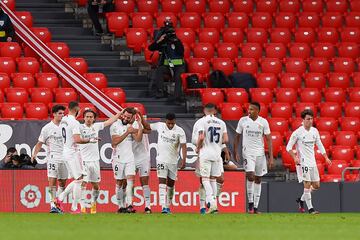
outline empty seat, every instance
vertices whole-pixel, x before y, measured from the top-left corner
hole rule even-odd
[[[242,43],[240,49],[241,49],[242,57],[247,58],[251,58],[258,59],[262,57],[262,54],[263,50],[261,44],[257,43]]]
[[[326,131],[320,131],[319,133],[321,141],[325,149],[328,150],[333,144],[333,136],[330,132]]]
[[[137,0],[137,4],[138,12],[147,13],[149,13],[153,15],[157,12],[158,12],[159,7],[158,0]]]
[[[295,89],[291,88],[277,88],[275,92],[276,100],[277,102],[288,103],[292,104],[296,102],[297,102],[297,93]]]
[[[339,131],[335,133],[335,139],[336,145],[350,146],[351,147],[357,146],[357,136],[354,132],[350,131]]]
[[[277,132],[284,133],[289,131],[288,120],[284,118],[280,118],[272,117],[268,119],[269,125],[270,128],[272,132]]]
[[[84,77],[91,83],[96,87],[99,89],[102,89],[107,87],[107,81],[108,83],[106,76],[102,73],[88,73],[84,74]]]
[[[244,35],[240,28],[226,28],[222,30],[222,34],[223,42],[226,43],[233,43],[237,45],[237,46],[241,44],[244,40]]]
[[[210,12],[218,12],[224,14],[230,12],[230,4],[229,0],[210,0],[209,2],[209,6]]]
[[[285,66],[286,72],[291,73],[303,74],[306,70],[307,66],[303,58],[287,58],[285,61]]]
[[[303,119],[300,117],[295,117],[297,118],[292,118],[290,121],[290,126],[293,131],[297,129],[298,128],[303,125]],[[289,137],[290,139],[290,136]]]
[[[282,65],[281,61],[277,58],[262,58],[261,60],[260,58],[260,63],[262,71],[263,72],[269,73],[273,73],[278,74],[282,72]]]
[[[261,88],[266,88],[273,89],[277,87],[278,83],[277,75],[273,73],[261,73],[256,76],[257,86]]]
[[[197,73],[201,74],[201,76],[205,77],[209,74],[210,68],[210,66],[208,62],[205,58],[189,58],[187,61],[188,72],[193,73]]]
[[[324,12],[321,18],[322,26],[325,27],[329,27],[340,28],[343,24],[343,18],[342,13],[336,12],[326,12],[325,14]]]
[[[176,34],[178,38],[182,41],[182,43],[188,44],[190,46],[195,43],[196,37],[196,35],[193,29],[191,28],[177,28],[176,30]]]
[[[347,13],[347,14],[345,18],[346,26],[349,27],[358,27],[356,28],[360,27],[360,12],[351,12]]]
[[[254,2],[251,0],[234,0],[233,3],[233,11],[236,12],[252,13],[254,10]]]
[[[23,109],[22,105],[18,103],[8,102],[7,103],[3,103],[0,105],[1,107],[1,117],[3,118],[18,119],[22,119],[23,117]]]
[[[319,107],[320,109],[320,116],[323,117],[327,117],[340,118],[342,114],[342,112],[341,105],[335,102],[322,102]]]
[[[49,103],[53,102],[53,94],[51,90],[52,89],[46,88],[33,88],[29,90],[30,94],[31,100],[33,102],[42,103],[46,104],[46,107]]]
[[[195,12],[185,12],[180,14],[180,26],[183,28],[190,28],[197,29],[201,27],[201,18],[199,14]]]
[[[320,24],[320,18],[318,14],[319,13],[311,12],[301,12],[298,17],[298,23],[299,27],[317,28]]]
[[[317,104],[321,102],[321,100],[322,96],[320,91],[318,89],[314,88],[304,88],[299,90],[300,100],[302,102],[311,102]]]
[[[332,133],[338,130],[338,122],[335,118],[329,117],[320,117],[315,119],[316,128],[320,131],[322,132],[325,131]]]
[[[228,25],[228,27],[233,28],[239,28],[244,29],[248,27],[249,21],[247,14],[243,12],[232,12],[226,14]]]
[[[344,42],[351,42],[360,43],[360,30],[359,28],[349,27],[345,27],[341,30],[340,34],[341,36],[341,41]]]
[[[55,90],[54,88],[55,98],[55,102],[59,102],[68,103],[72,101],[76,101],[78,100],[78,96],[74,89],[72,88],[56,88]]]
[[[175,14],[171,12],[161,12],[159,13],[155,13],[156,21],[157,26],[160,27],[164,26],[164,22],[167,21],[171,21],[173,24],[173,26],[177,26],[177,18]]]
[[[248,94],[246,90],[242,88],[226,88],[225,90],[225,94],[227,102],[238,103],[247,103],[249,98]]]
[[[305,12],[314,12],[319,13],[323,12],[323,8],[324,8],[322,0],[306,0],[302,1],[302,10]]]
[[[330,70],[330,64],[327,60],[326,58],[313,58],[309,60],[309,68],[310,72],[318,73],[322,73],[327,74]]]
[[[266,30],[262,28],[248,28],[247,30],[246,28],[247,42],[263,44],[268,42],[268,34]]]
[[[139,53],[144,47],[147,41],[147,33],[145,29],[141,28],[129,28],[125,30],[127,45],[129,48],[133,49],[134,52]]]
[[[25,88],[27,91],[29,88],[33,88],[35,85],[35,80],[32,74],[30,73],[15,73],[11,74],[12,81],[13,83],[13,87],[20,88]]]
[[[118,103],[125,103],[126,101],[126,95],[123,89],[121,88],[104,88],[103,91],[105,94],[106,95],[115,102]]]
[[[315,30],[311,28],[297,28],[294,34],[295,38],[295,42],[301,43],[305,43],[310,44],[314,42],[316,37]]]
[[[225,24],[225,19],[222,13],[218,12],[214,13],[207,13],[203,14],[204,23],[204,27],[207,28],[215,28],[219,31],[220,29],[224,28]]]
[[[204,58],[207,60],[209,60],[214,57],[215,53],[215,49],[213,44],[204,42],[206,43],[201,43],[195,44],[195,46],[193,48],[193,56],[196,58]]]
[[[272,117],[277,118],[283,118],[288,119],[292,117],[292,110],[293,110],[291,105],[289,104],[291,103],[285,103],[277,102],[275,103],[271,103],[270,107],[271,115]]]
[[[4,73],[0,73],[0,89],[1,91],[5,89],[5,88],[9,88],[10,86],[10,76],[9,78],[8,74]]]
[[[339,56],[342,57],[356,59],[359,55],[360,54],[360,50],[358,44],[351,42],[341,42],[340,44],[339,42],[338,50]]]
[[[80,74],[82,75],[88,72],[88,65],[85,59],[83,58],[66,58],[65,61],[76,71]]]
[[[266,12],[273,13],[277,11],[278,4],[276,0],[257,0],[256,3],[256,11],[262,12]]]
[[[175,14],[176,14],[182,11],[182,1],[180,0],[163,0],[161,1],[162,11],[165,12],[171,12]]]
[[[318,115],[317,114],[317,109],[314,103],[310,102],[297,102],[296,104],[295,102],[294,109],[297,117],[301,117],[301,112],[307,109],[309,109],[313,111],[314,112],[314,116]]]
[[[5,0],[1,1],[12,11],[15,11],[16,3],[16,1],[14,0]]]
[[[338,57],[333,60],[334,71],[336,72],[352,74],[355,70],[355,64],[352,58],[342,58]]]
[[[291,41],[292,36],[290,30],[287,28],[272,28],[270,31],[270,41],[273,43],[282,43],[286,45],[290,43]]]
[[[247,58],[243,57],[235,60],[238,73],[239,72],[243,72],[247,73],[256,74],[258,71],[258,62],[253,58]]]
[[[206,12],[206,0],[186,0],[188,1],[183,1],[185,2],[185,6],[186,12],[198,12],[196,13],[201,14],[205,12]]]
[[[217,45],[217,53],[218,57],[223,58],[230,58],[231,60],[235,60],[238,56],[239,54],[238,47],[233,43],[221,43]]]
[[[10,57],[14,59],[14,60],[19,57],[20,57],[22,51],[20,45],[16,42],[2,42],[0,46],[0,56],[3,57]]]
[[[314,57],[324,57],[330,59],[334,57],[335,55],[335,49],[333,44],[331,43],[317,43],[313,45]]]
[[[240,103],[223,103],[220,105],[221,117],[224,120],[239,120],[243,115],[243,109]]]
[[[353,88],[349,88],[349,101],[352,102],[360,102],[360,87],[355,87]]]
[[[198,35],[199,39],[199,42],[207,42],[215,45],[216,44],[218,43],[220,39],[220,35],[218,30],[215,28],[201,28],[199,31]]]
[[[272,27],[272,17],[270,13],[266,12],[260,12],[256,11],[258,12],[254,12],[251,17],[252,23],[252,27],[259,28],[263,28],[267,29]]]
[[[294,13],[288,12],[280,12],[276,15],[275,20],[276,27],[282,28],[286,28],[291,29],[295,27],[296,23],[296,18]]]
[[[324,74],[322,73],[312,72],[314,73],[306,73],[304,77],[305,81],[305,87],[308,88],[312,88],[323,89],[326,85],[326,79]]]
[[[40,65],[36,58],[30,57],[21,57],[16,59],[17,64],[18,68],[18,71],[21,72],[34,74],[39,72],[40,68]]]
[[[358,11],[359,13],[360,9],[360,2],[356,0],[351,0],[350,2],[349,0],[350,6],[351,11]]]
[[[25,109],[26,116],[27,118],[40,119],[48,119],[49,115],[48,114],[48,110],[47,105],[46,105],[43,103],[25,103],[24,107]]]
[[[4,90],[6,96],[7,102],[19,103],[23,105],[24,103],[28,102],[28,92],[23,88],[8,88]]]
[[[345,116],[348,117],[356,117],[360,118],[360,103],[358,102],[347,102],[345,105]]]
[[[12,73],[14,73],[16,70],[16,66],[15,62],[12,58],[8,57],[0,57],[0,68],[2,73],[5,73],[9,75]]]
[[[281,155],[282,163],[285,168],[289,169],[290,172],[295,172],[296,170],[295,162],[294,161],[290,154],[287,152],[285,147],[281,148]]]
[[[48,28],[44,27],[32,27],[31,30],[39,39],[45,43],[47,43],[51,41],[52,37],[52,35]]]
[[[126,28],[128,28],[129,24],[129,20],[128,15],[124,12],[111,12],[106,14],[107,22],[109,31],[112,33],[114,33],[116,37],[122,37]]]
[[[254,102],[264,103],[266,105],[273,102],[273,94],[270,89],[266,88],[251,88],[250,91],[251,100]]]
[[[347,161],[349,163],[355,158],[354,154],[354,150],[351,147],[347,146],[335,146],[337,145],[330,147],[331,151],[331,155],[332,159],[339,159]]]
[[[349,87],[350,85],[350,79],[347,73],[339,72],[331,72],[333,73],[329,73],[328,78],[328,83],[329,87],[343,88],[345,89]]]
[[[136,12],[131,14],[132,23],[132,27],[134,28],[138,28],[151,29],[153,28],[154,23],[152,14],[148,12]],[[126,25],[126,27],[124,29],[128,27]],[[149,2],[151,2],[150,0]]]
[[[224,102],[224,96],[221,90],[220,89],[216,89],[209,88],[205,89],[201,89],[201,97],[203,105],[205,105],[209,103],[212,103],[218,106],[222,103]]]
[[[308,44],[306,43],[292,43],[289,48],[290,56],[292,57],[296,57],[306,59],[310,57],[311,51],[311,50]]]
[[[359,72],[355,72],[351,74],[354,86],[355,87],[360,87],[360,74]]]
[[[130,13],[134,12],[135,8],[135,1],[131,0],[115,0],[115,12],[121,12]]]
[[[62,42],[51,42],[47,43],[47,45],[50,49],[62,59],[69,58],[70,54],[70,50],[67,44]]]
[[[213,70],[219,70],[223,71],[226,75],[229,75],[233,73],[234,71],[234,65],[230,58],[215,58],[211,59]]]
[[[36,73],[35,76],[38,87],[46,87],[51,89],[58,88],[59,86],[59,80],[56,74],[54,73]]]
[[[287,50],[285,45],[282,43],[267,43],[269,44],[265,44],[265,49],[266,57],[271,58],[277,58],[281,59],[286,57]]]
[[[301,88],[302,83],[302,79],[300,74],[296,73],[282,73],[280,79],[280,84],[282,88],[292,88],[298,90],[296,89]]]
[[[324,97],[326,102],[336,102],[340,104],[343,104],[346,100],[346,95],[345,91],[341,88],[327,88],[325,89],[324,90]]]
[[[300,10],[300,4],[299,0],[280,0],[279,3],[279,8],[280,12],[285,12],[298,13]]]
[[[344,117],[339,119],[342,132],[343,131],[348,131],[359,132],[360,130],[360,119],[355,117]]]
[[[348,10],[348,6],[346,1],[336,0],[328,0],[324,2],[326,2],[326,6],[327,12],[336,12],[343,13],[347,11]]]
[[[344,160],[333,160],[331,165],[329,166],[327,166],[328,172],[328,174],[332,175],[336,175],[340,177],[344,169],[350,165]]]
[[[19,19],[23,24],[29,28],[31,28],[33,24],[33,19],[31,13],[28,11],[15,11],[14,13]]]

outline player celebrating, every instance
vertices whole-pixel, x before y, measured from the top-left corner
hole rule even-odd
[[[50,213],[61,213],[61,211],[56,205],[55,201],[57,193],[56,187],[57,179],[60,187],[64,187],[66,183],[66,179],[68,178],[68,174],[67,169],[64,162],[63,155],[63,140],[60,125],[61,120],[64,115],[65,107],[61,105],[54,105],[52,108],[53,120],[44,126],[41,130],[41,132],[34,150],[32,157],[32,161],[34,160],[45,143],[47,155],[46,157],[47,161],[47,174],[49,183],[50,203],[51,208]]]
[[[218,213],[217,206],[216,196],[217,194],[217,184],[216,179],[221,176],[222,168],[223,170],[221,157],[222,145],[227,143],[228,141],[227,129],[225,123],[220,119],[214,116],[216,112],[215,105],[211,104],[207,104],[204,110],[205,116],[199,120],[200,122],[198,125],[198,134],[199,134],[196,151],[199,153],[199,160],[200,174],[202,179],[202,183],[204,187],[206,195],[206,201],[209,208],[208,213]]]
[[[313,209],[311,198],[311,187],[315,190],[319,189],[320,185],[320,179],[315,158],[314,148],[315,143],[325,159],[327,164],[331,165],[331,162],[327,155],[324,147],[321,141],[319,133],[317,129],[313,127],[313,118],[314,114],[311,110],[307,109],[300,114],[303,120],[303,125],[301,126],[293,132],[287,145],[286,149],[294,160],[296,165],[300,165],[302,172],[300,170],[298,173],[299,182],[303,181],[304,187],[304,191],[301,197],[297,201],[299,204],[299,212],[305,212],[304,207],[304,203],[305,201],[307,206],[309,214],[316,214],[319,212]],[[296,143],[297,154],[293,151],[293,147]]]
[[[134,154],[132,148],[132,143],[133,139],[139,143],[142,139],[143,130],[140,117],[135,120],[138,122],[138,128],[136,131],[131,125],[132,120],[135,116],[136,112],[134,108],[125,108],[121,117],[121,119],[112,124],[110,128],[110,132],[112,139],[113,154],[112,157],[112,165],[116,182],[116,195],[119,207],[118,213],[135,213],[135,210],[132,205],[135,174],[135,163]]]
[[[100,172],[100,166],[99,162],[100,158],[99,152],[99,148],[98,144],[94,143],[89,143],[80,145],[80,152],[86,174],[86,175],[82,184],[82,198],[83,206],[81,209],[81,213],[86,213],[85,203],[84,202],[86,185],[89,181],[93,187],[92,191],[91,206],[90,213],[96,213],[96,202],[99,195],[99,182],[101,181]],[[98,133],[106,127],[112,124],[120,117],[121,113],[116,114],[104,122],[99,122],[95,123],[97,113],[90,109],[88,109],[83,112],[84,124],[80,125],[80,129],[79,130],[81,138],[86,139],[98,139]]]
[[[242,154],[244,162],[244,167],[246,172],[247,182],[248,212],[258,214],[258,206],[261,194],[261,177],[267,173],[267,166],[263,138],[264,134],[268,144],[269,154],[269,169],[271,169],[273,165],[273,160],[272,143],[268,121],[260,116],[259,117],[260,108],[260,104],[256,102],[252,102],[249,106],[248,113],[249,115],[241,118],[238,122],[234,144],[234,154],[236,161],[240,161],[240,157],[237,150],[240,140],[240,135],[242,135]]]
[[[181,169],[185,168],[187,152],[186,149],[186,136],[184,130],[176,124],[176,115],[173,113],[167,113],[165,122],[159,122],[150,124],[150,129],[158,132],[156,164],[157,162],[157,174],[159,181],[159,201],[162,208],[162,213],[167,214],[171,213],[170,208],[174,193],[174,187],[177,176],[178,166],[179,150],[181,147],[182,154],[182,158],[180,161],[180,167]]]

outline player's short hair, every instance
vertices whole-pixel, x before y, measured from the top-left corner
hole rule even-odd
[[[251,102],[250,105],[256,106],[260,112],[261,106],[260,108],[261,105],[257,102]]]
[[[136,114],[136,111],[134,107],[128,107],[124,109],[126,113],[127,112],[131,114],[134,115]]]
[[[79,103],[75,101],[70,101],[72,102],[69,102],[68,106],[69,110],[73,110],[74,108],[79,107]]]
[[[314,117],[314,112],[310,109],[305,109],[305,110],[301,112],[301,118],[304,119],[306,119],[304,118],[308,115],[312,117]]]
[[[97,117],[97,113],[91,109],[86,109],[83,113],[83,118],[85,118],[85,115],[88,113],[92,113],[94,116],[95,119]]]
[[[167,121],[168,120],[172,120],[176,119],[176,117],[175,113],[167,113],[165,117]]]
[[[59,112],[60,110],[65,111],[66,109],[66,107],[62,105],[54,105],[52,108],[52,112],[53,114]]]
[[[15,153],[17,151],[15,147],[9,147],[7,150],[6,154],[13,153]]]
[[[204,107],[204,109],[210,110],[214,110],[212,109],[216,110],[216,105],[212,103],[207,103]]]

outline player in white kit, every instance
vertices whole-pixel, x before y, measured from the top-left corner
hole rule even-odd
[[[61,189],[65,188],[66,180],[68,177],[68,172],[64,162],[63,155],[63,139],[60,124],[61,120],[64,115],[65,110],[65,106],[59,105],[54,105],[52,108],[53,120],[44,126],[41,130],[41,132],[36,145],[32,156],[32,160],[36,159],[37,155],[45,143],[47,155],[46,157],[47,163],[47,175],[49,183],[50,204],[51,208],[50,213],[59,213],[63,212],[56,206],[55,200],[57,196],[57,192],[56,188],[57,180],[59,183],[59,189],[58,193],[61,193]]]
[[[134,129],[131,124],[131,123],[136,116],[136,112],[134,108],[125,108],[121,117],[121,119],[112,124],[110,128],[110,135],[111,133],[113,151],[112,158],[112,167],[114,172],[114,176],[116,180],[116,195],[119,208],[117,213],[134,213],[136,212],[132,205],[133,197],[133,192],[135,176],[135,163],[134,154],[132,149],[133,139],[139,143],[142,139],[143,129],[140,117],[137,117],[138,129]]]
[[[217,194],[217,184],[216,179],[220,177],[223,171],[223,165],[221,155],[223,144],[227,144],[228,140],[227,130],[225,122],[213,115],[216,113],[215,105],[211,104],[207,104],[205,107],[204,112],[206,116],[200,119],[198,125],[198,135],[197,149],[196,149],[199,154],[199,161],[200,173],[202,180],[202,184],[204,187],[206,195],[206,199],[207,205],[209,209],[208,213],[218,213],[216,196]]]
[[[236,161],[240,161],[240,157],[238,153],[238,147],[240,140],[240,135],[242,135],[242,153],[247,180],[248,213],[258,213],[258,206],[261,194],[261,177],[267,173],[267,165],[263,138],[265,137],[268,145],[269,157],[269,169],[271,169],[273,165],[273,159],[272,142],[269,125],[266,119],[259,116],[260,108],[260,103],[254,102],[249,104],[248,116],[242,117],[238,122],[234,144],[234,154]]]
[[[166,116],[165,122],[150,123],[150,129],[158,132],[157,149],[157,155],[156,159],[157,167],[157,174],[159,181],[159,202],[162,208],[162,213],[167,214],[171,213],[170,208],[174,193],[174,187],[177,176],[179,157],[179,151],[181,147],[182,157],[180,160],[180,169],[185,169],[187,152],[186,147],[186,136],[184,130],[176,124],[176,117],[174,113],[167,113]]]
[[[86,174],[86,175],[82,184],[82,193],[83,193],[81,201],[83,201],[81,212],[86,214],[85,202],[84,204],[86,187],[87,183],[91,183],[92,187],[92,193],[90,213],[95,214],[96,212],[96,205],[97,199],[99,195],[99,182],[101,181],[100,170],[100,162],[99,147],[98,143],[89,143],[85,144],[80,144],[80,152]],[[113,116],[107,120],[103,122],[95,122],[97,115],[92,109],[88,109],[83,112],[84,124],[79,125],[80,129],[79,131],[81,138],[86,139],[98,139],[99,135],[99,131],[112,124],[121,116],[121,112]]]
[[[324,157],[328,165],[331,165],[331,162],[327,155],[324,147],[321,141],[319,133],[317,129],[313,127],[313,120],[314,114],[311,110],[307,109],[300,114],[303,120],[303,124],[297,129],[293,132],[287,145],[286,149],[293,158],[297,166],[301,167],[298,172],[298,176],[299,182],[303,181],[304,191],[301,197],[297,199],[299,206],[299,212],[305,212],[304,205],[305,201],[307,206],[309,214],[316,214],[319,212],[313,209],[311,198],[311,191],[319,189],[320,185],[320,179],[315,157],[314,147],[316,143],[316,145]],[[293,150],[293,145],[296,145],[297,155]]]

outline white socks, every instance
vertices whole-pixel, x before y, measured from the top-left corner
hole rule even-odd
[[[127,178],[126,194],[126,201],[127,207],[131,205],[132,205],[133,197],[133,190],[134,180],[128,179]]]
[[[213,189],[211,183],[210,184],[210,179],[204,179],[203,177],[202,182],[205,190],[206,196],[206,201],[208,204],[209,202],[211,207],[215,205],[215,198],[213,193]],[[216,184],[215,185],[216,187]]]
[[[307,205],[308,209],[314,208],[313,207],[311,197],[311,189],[308,189],[304,188],[304,194],[303,192],[304,199]]]
[[[202,184],[201,185],[199,189],[199,197],[200,205],[200,209],[202,208],[206,208],[206,195],[205,190]]]
[[[64,193],[65,187],[62,187],[58,186],[57,191],[57,195],[55,196],[59,196],[63,191]]]
[[[216,197],[218,198],[220,195],[222,191],[223,184],[222,183],[218,183],[217,181],[216,185],[217,183],[217,190]]]
[[[116,197],[119,209],[120,208],[124,208],[124,202],[125,194],[122,188],[123,187],[121,187],[118,185],[116,185],[116,191],[115,189],[116,195]]]
[[[81,195],[80,204],[81,208],[85,208],[86,206],[86,186],[81,186]]]
[[[167,196],[166,203],[166,207],[169,208],[172,202],[172,201],[174,194],[174,187],[169,187],[168,185],[167,190]]]
[[[100,192],[101,191],[93,189],[92,192],[92,203],[96,203]]]
[[[51,186],[50,188],[49,186],[50,201],[51,208],[57,207],[55,206],[56,190],[56,186]]]
[[[144,185],[143,187],[142,185],[143,191],[143,193],[145,201],[145,207],[150,208],[151,197],[151,193],[150,189],[148,185]]]
[[[162,208],[166,208],[166,197],[167,193],[166,188],[166,184],[159,184],[159,201],[160,205]]]
[[[261,194],[261,183],[257,184],[258,183],[254,183],[254,208],[258,208],[258,206]]]
[[[72,192],[74,187],[75,183],[76,180],[74,180],[69,184],[68,184],[61,194],[58,195],[58,197],[60,201],[64,201],[65,197],[67,197],[70,192]]]
[[[254,181],[251,181],[247,180],[247,193],[248,201],[249,203],[253,203],[254,201]]]
[[[73,201],[71,209],[72,211],[76,211],[78,208],[78,203],[81,201],[82,193],[81,185],[83,180],[74,180],[73,193]],[[65,191],[63,192],[66,192],[66,188]]]
[[[217,206],[216,196],[217,192],[217,184],[216,179],[210,179],[210,182],[212,189],[214,201],[214,205]]]

